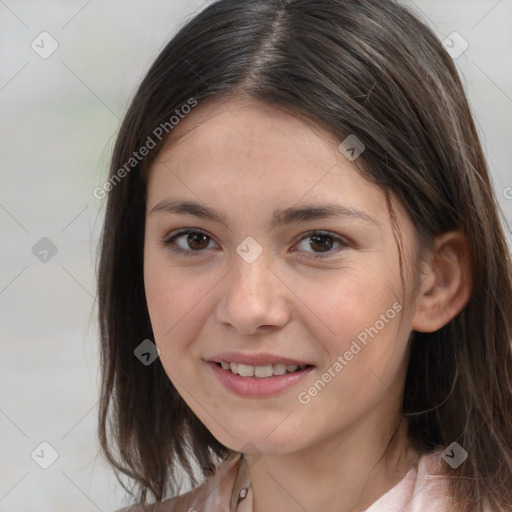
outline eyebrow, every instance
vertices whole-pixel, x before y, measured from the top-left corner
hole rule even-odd
[[[271,228],[296,222],[327,218],[349,218],[362,220],[375,225],[382,224],[363,211],[351,207],[347,207],[334,203],[327,203],[319,205],[313,204],[300,207],[292,207],[284,209],[275,210],[272,217]],[[152,208],[149,215],[160,212],[190,215],[216,222],[228,227],[227,218],[225,214],[212,208],[193,201],[165,199],[161,201]]]

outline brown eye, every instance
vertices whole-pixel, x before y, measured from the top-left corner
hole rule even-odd
[[[327,235],[315,235],[310,237],[310,247],[314,250],[318,252],[326,252],[333,248],[334,242],[334,237]]]
[[[303,237],[297,245],[298,251],[309,253],[314,258],[328,258],[335,255],[340,251],[338,250],[351,245],[342,238],[328,232],[310,232]]]
[[[211,237],[202,231],[190,230],[183,230],[179,232],[172,234],[166,239],[161,242],[170,248],[173,252],[189,256],[199,256],[213,243]]]
[[[209,241],[209,237],[201,233],[197,233],[193,232],[193,233],[188,234],[186,242],[191,249],[195,250],[199,250],[206,249],[208,245]]]

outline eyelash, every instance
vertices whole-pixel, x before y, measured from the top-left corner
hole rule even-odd
[[[203,235],[212,241],[212,237],[203,231],[194,229],[184,229],[172,234],[168,237],[162,240],[161,243],[169,248],[172,252],[189,257],[194,257],[201,256],[208,249],[195,250],[184,250],[177,247],[174,242],[178,238],[184,235],[193,234]],[[323,231],[309,231],[296,243],[299,243],[308,238],[315,236],[319,236],[332,238],[335,242],[339,242],[341,247],[350,247],[350,244],[344,239],[332,233]],[[314,253],[313,259],[325,259],[333,257],[333,252],[326,253]]]

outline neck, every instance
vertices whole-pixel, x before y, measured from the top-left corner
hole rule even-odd
[[[340,434],[335,435],[312,448],[289,454],[265,455],[249,469],[252,484],[254,512],[269,512],[277,510],[284,512],[304,512],[304,510],[321,510],[325,512],[349,512],[364,511],[381,496],[397,484],[417,461],[418,455],[411,447],[406,435],[407,424],[403,419],[399,426],[390,423],[384,430],[382,424],[376,424],[374,419],[364,424],[358,424]],[[397,434],[390,443],[394,430]]]

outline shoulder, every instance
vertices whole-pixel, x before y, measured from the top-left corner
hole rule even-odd
[[[422,454],[417,463],[413,465],[401,481],[370,506],[365,512],[381,512],[395,510],[403,512],[439,512],[451,509],[445,507],[445,501],[449,495],[449,481],[443,473],[443,468],[440,462],[440,453]]]
[[[446,491],[449,490],[451,477],[447,474],[447,463],[441,458],[442,452],[440,451],[436,451],[432,453],[424,454],[420,459],[418,465],[416,484],[416,488],[424,488],[429,491],[429,494],[434,496],[438,494],[446,496]]]
[[[449,459],[454,459],[454,448],[450,452],[443,457],[443,451],[437,451],[433,453],[423,455],[419,463],[415,491],[419,506],[418,510],[447,511],[451,510],[455,502],[451,487],[451,481],[455,478],[461,478],[454,475],[450,470],[451,464]],[[492,510],[486,505],[481,512],[505,512],[506,509]],[[461,461],[452,468],[456,470]]]
[[[442,457],[443,451],[436,451],[432,453],[424,454],[419,461],[417,474],[412,501],[413,506],[412,510],[425,510],[440,511],[451,510],[454,505],[454,498],[451,487],[451,482],[454,477],[450,470],[449,460],[451,456],[446,455],[447,459]]]
[[[202,484],[196,488],[186,493],[166,500],[159,504],[151,505],[144,511],[142,505],[132,505],[118,510],[115,512],[197,512],[207,510],[213,510],[218,511],[229,510],[229,505],[237,473],[241,462],[241,458],[239,453],[232,453],[224,462],[220,464],[215,473]]]
[[[451,477],[448,471],[448,466],[441,456],[443,452],[438,450],[431,453],[427,453],[422,455],[418,463],[412,491],[410,504],[408,510],[414,512],[424,510],[428,510],[433,512],[451,510],[453,505],[453,500],[451,486]]]

